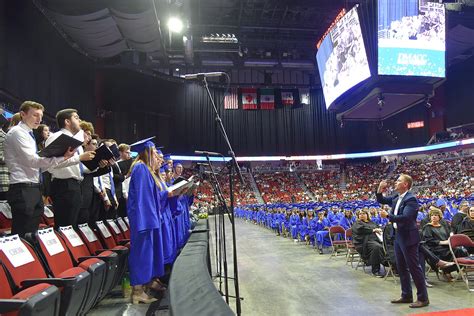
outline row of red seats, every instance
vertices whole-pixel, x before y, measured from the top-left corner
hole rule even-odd
[[[72,226],[62,227],[56,232],[52,227],[41,228],[36,234],[27,234],[23,240],[16,235],[0,237],[0,294],[0,314],[17,315],[80,315],[86,313],[121,281],[127,269],[129,246],[129,226],[126,218],[117,220],[97,221],[92,228],[87,224],[81,224],[76,231]]]
[[[10,233],[12,222],[12,218],[11,209],[7,201],[0,201],[0,234],[6,234]],[[52,210],[52,206],[48,205],[44,207],[44,211],[41,216],[40,227],[50,227],[54,226],[54,214]]]

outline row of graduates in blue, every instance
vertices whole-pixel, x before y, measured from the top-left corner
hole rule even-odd
[[[160,279],[165,275],[167,265],[172,265],[177,257],[178,251],[186,244],[191,226],[189,212],[193,199],[193,193],[177,190],[171,191],[169,188],[174,179],[171,177],[165,178],[166,171],[162,168],[164,160],[162,151],[152,142],[153,137],[131,145],[131,150],[139,153],[131,167],[127,211],[130,224],[130,231],[131,235],[129,260],[130,282],[132,286],[132,303],[150,303],[157,300],[147,293],[147,289],[162,291],[166,289]]]
[[[379,213],[383,206],[389,210],[389,205],[381,206],[378,202],[368,200],[366,201],[326,202],[298,203],[286,204],[260,204],[241,206],[236,207],[234,211],[236,217],[242,218],[273,230],[279,235],[287,236],[303,242],[311,243],[313,247],[317,247],[321,255],[323,252],[323,248],[330,246],[328,231],[329,227],[340,225],[346,230],[351,227],[356,220],[357,213],[361,210],[365,210],[369,211],[372,222],[380,227],[384,227],[388,222],[388,218],[382,218]],[[435,206],[443,210],[443,219],[450,223],[457,212],[462,199],[451,199],[437,198],[435,199],[419,199],[420,207],[417,218],[418,222],[425,222],[430,219],[428,215],[430,206]],[[474,197],[471,197],[466,200],[473,202]]]

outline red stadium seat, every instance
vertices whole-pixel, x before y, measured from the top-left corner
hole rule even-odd
[[[73,228],[71,225],[66,227],[60,227],[58,233],[64,242],[72,257],[74,264],[88,270],[89,273],[98,273],[97,269],[92,269],[87,263],[89,258],[93,262],[100,262],[105,263],[104,275],[102,276],[103,280],[99,300],[103,298],[114,286],[113,282],[117,277],[117,273],[118,255],[110,251],[105,251],[96,255],[91,255],[87,247],[81,238]]]
[[[104,222],[109,231],[112,235],[116,244],[121,245],[125,245],[128,249],[130,246],[129,244],[130,240],[125,237],[125,235],[116,222],[112,219],[108,219]]]
[[[15,294],[13,292],[6,272],[0,264],[0,314],[6,316],[20,315],[29,316],[51,316],[59,315],[60,301],[60,291],[56,286],[45,283],[41,283],[25,289]]]
[[[114,287],[120,281],[124,274],[127,268],[128,262],[128,248],[121,246],[116,246],[116,245],[113,239],[110,234],[111,242],[108,244],[115,245],[110,248],[107,244],[102,245],[98,238],[97,233],[91,229],[87,223],[78,225],[80,235],[82,239],[85,243],[91,254],[100,256],[105,252],[109,256],[111,251],[118,256],[118,260],[117,267],[118,271],[116,280],[114,280]],[[106,252],[107,249],[110,252]],[[104,224],[105,229],[107,229],[105,226]]]
[[[120,217],[118,217],[117,220],[117,222],[122,232],[126,239],[130,240],[130,232],[129,228],[124,220]]]
[[[0,201],[0,229],[9,230],[11,229],[12,223],[12,215],[10,205],[6,202],[8,201]]]
[[[45,225],[50,227],[54,227],[54,214],[53,209],[51,205],[45,205],[44,207],[44,211],[42,215],[42,221]]]
[[[65,273],[75,275],[80,278],[84,276],[83,272],[87,271],[90,275],[87,296],[84,302],[83,311],[85,312],[89,311],[98,300],[102,290],[103,282],[105,277],[106,267],[104,262],[96,259],[88,259],[75,266],[72,261],[71,257],[63,240],[59,238],[59,237],[52,227],[38,230],[36,237],[38,237],[31,242],[38,244],[39,251],[47,264],[47,270],[55,277],[64,276]]]
[[[0,242],[2,251],[0,251],[0,261],[1,261],[11,277],[12,283],[19,291],[41,283],[46,283],[54,285],[61,288],[61,292],[60,315],[76,315],[82,312],[89,284],[90,276],[88,272],[80,268],[75,268],[63,271],[54,278],[49,278],[36,253],[30,244],[19,238],[18,234],[13,236],[1,237]]]

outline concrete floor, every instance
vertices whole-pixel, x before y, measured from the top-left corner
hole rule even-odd
[[[240,294],[244,299],[241,304],[243,315],[365,315],[398,315],[474,307],[474,293],[468,292],[464,284],[460,282],[453,284],[437,280],[436,275],[431,273],[429,278],[434,287],[428,289],[431,304],[427,307],[419,309],[411,309],[405,304],[391,304],[389,300],[400,297],[400,285],[391,278],[386,280],[375,278],[370,275],[370,266],[365,274],[361,268],[355,270],[345,263],[345,257],[330,258],[328,254],[321,255],[308,246],[283,237],[277,237],[272,231],[237,218],[236,224]],[[233,276],[232,254],[229,250],[227,255],[229,271],[229,276]],[[230,224],[226,219],[227,245],[231,250]],[[234,294],[233,282],[229,281],[230,294]],[[211,242],[211,254],[215,253],[215,241]],[[214,220],[210,217],[210,227],[214,230]],[[231,299],[230,304],[235,311],[235,300]],[[215,257],[212,262],[214,275],[215,273]],[[215,284],[219,288],[219,281]],[[211,233],[212,240],[215,234]]]
[[[400,294],[399,281],[395,284],[393,279],[384,280],[372,277],[368,268],[366,273],[360,268],[356,270],[345,264],[345,257],[329,258],[328,254],[320,255],[310,247],[279,236],[267,229],[237,218],[236,224],[238,260],[240,288],[242,315],[386,315],[398,315],[474,307],[474,293],[469,293],[463,283],[450,284],[436,279],[436,275],[432,273],[428,276],[435,287],[428,289],[431,303],[428,307],[414,310],[405,305],[395,305],[388,302]],[[110,297],[105,299],[87,315],[146,315],[149,305],[130,305],[127,299]],[[225,219],[226,232],[228,275],[233,276],[232,244],[230,222]],[[214,218],[209,218],[211,231],[211,262],[214,276],[216,272]],[[230,295],[234,295],[234,283],[230,279],[228,283]],[[168,310],[149,313],[149,315],[169,315]],[[216,287],[224,290],[224,281],[219,286],[219,279],[214,277]],[[235,299],[230,298],[230,306],[235,312]]]

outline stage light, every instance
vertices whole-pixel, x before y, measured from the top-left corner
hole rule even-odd
[[[432,104],[431,105],[429,97],[426,97],[425,100],[425,105],[428,109],[431,108]]]
[[[379,107],[379,110],[383,110],[382,109],[385,104],[384,98],[382,94],[381,93],[378,97],[378,99],[377,103]]]
[[[167,25],[170,32],[177,33],[181,33],[181,32],[183,28],[183,23],[180,18],[174,17],[170,17],[172,18],[169,18]]]

